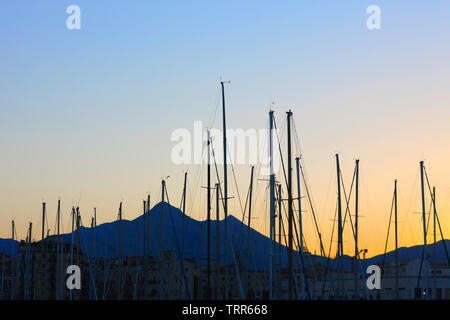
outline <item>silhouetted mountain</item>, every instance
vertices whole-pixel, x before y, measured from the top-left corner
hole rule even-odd
[[[18,241],[10,239],[1,239],[0,237],[0,253],[4,253],[9,256],[16,257],[17,257],[17,251],[19,243]]]
[[[435,243],[429,244],[427,246],[427,251],[429,255],[429,261],[432,263],[446,263],[448,262],[442,240]],[[399,261],[405,261],[415,259],[421,259],[423,254],[423,245],[418,245],[410,247],[402,247],[398,249],[399,257]],[[381,264],[383,261],[383,254],[381,254],[368,259],[367,258],[367,263],[374,264]],[[385,263],[395,260],[395,250],[390,252],[386,253],[385,259]],[[450,250],[450,240],[444,240],[448,250]]]
[[[185,215],[184,243],[182,247],[182,234],[183,212],[167,203],[158,203],[150,210],[145,219],[150,218],[150,243],[149,256],[158,258],[160,254],[161,242],[164,241],[164,250],[173,250],[178,254],[184,247],[183,257],[189,259],[196,259],[205,265],[207,257],[207,221],[197,221]],[[79,233],[81,250],[85,253],[97,257],[117,257],[119,253],[119,234],[122,234],[122,256],[144,256],[144,231],[145,223],[143,215],[131,221],[127,220],[117,221],[100,225],[95,228],[80,227]],[[267,250],[271,241],[266,237],[253,229],[249,229],[250,267],[260,269],[268,265],[267,256]],[[228,215],[228,241],[233,244],[234,252],[246,261],[247,257],[247,235],[248,227],[233,216]],[[224,257],[225,249],[225,219],[219,221],[220,247],[221,256],[220,263],[225,263]],[[213,264],[215,262],[217,222],[211,220],[211,258]],[[76,232],[62,235],[65,242],[76,241]],[[227,264],[232,263],[233,258],[231,245],[229,248]],[[283,256],[283,264],[286,264],[286,252]],[[91,248],[92,237],[94,237],[94,243]],[[164,214],[163,223],[161,221],[163,210]],[[122,228],[120,233],[118,227]]]
[[[102,224],[93,229],[85,227],[80,227],[79,234],[80,248],[85,254],[100,258],[113,258],[119,256],[119,234],[122,234],[122,256],[144,256],[144,250],[144,214],[131,221],[127,220],[117,221]],[[150,219],[149,230],[150,240],[149,256],[157,259],[160,255],[161,241],[164,241],[164,250],[172,250],[179,254],[182,247],[182,232],[183,212],[165,202],[156,204],[145,217]],[[185,215],[184,238],[184,250],[183,257],[189,259],[196,259],[201,263],[206,264],[207,254],[207,221],[197,221]],[[228,253],[227,265],[233,262],[233,250],[246,264],[247,258],[247,237],[248,227],[232,215],[228,215],[229,240]],[[250,269],[267,270],[269,263],[268,251],[271,243],[269,238],[251,228],[249,234],[249,263]],[[419,245],[408,248],[399,248],[400,260],[421,259],[423,247]],[[447,262],[442,242],[429,245],[428,251],[431,255],[431,262]],[[17,252],[18,242],[10,239],[0,239],[0,252],[15,256]],[[225,219],[219,221],[220,245],[220,263],[224,265],[225,241]],[[217,223],[214,219],[211,223],[211,261],[215,264]],[[76,232],[62,235],[63,241],[76,243]],[[382,264],[383,254],[366,260],[366,264]],[[343,256],[345,269],[351,269],[352,263],[352,258],[348,256]],[[287,258],[286,247],[282,246],[282,266],[287,267]],[[386,263],[394,259],[394,252],[388,252],[386,256]],[[321,262],[326,263],[327,259],[312,255],[317,263]],[[298,256],[294,254],[294,263],[300,262]],[[447,246],[450,250],[450,240],[446,240]],[[164,221],[161,225],[161,219],[164,210]],[[122,231],[118,232],[121,225]],[[162,230],[164,235],[162,240]]]

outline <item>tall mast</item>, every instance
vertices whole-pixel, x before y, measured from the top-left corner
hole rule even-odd
[[[250,187],[249,192],[249,211],[248,218],[247,239],[247,283],[246,288],[247,292],[246,296],[248,300],[249,299],[248,295],[249,287],[249,279],[248,275],[250,256],[250,242],[251,214],[252,198],[253,180],[254,166],[252,166],[251,169]]]
[[[269,111],[270,131],[269,135],[270,169],[270,241],[271,239],[269,266],[269,299],[272,300],[273,296],[272,290],[273,282],[273,268],[275,237],[275,176],[273,170],[273,111]]]
[[[63,269],[64,253],[63,238],[59,236],[59,240],[58,242],[60,247],[59,274],[60,272],[59,279],[59,298],[63,300],[63,284],[62,286],[63,280]],[[58,209],[59,225],[61,225],[61,212],[60,201],[58,198]],[[58,229],[58,233],[60,234],[60,229]]]
[[[339,283],[338,288],[340,292],[341,298],[343,298],[344,294],[343,295],[344,290],[343,285],[343,262],[342,257],[343,253],[342,228],[342,219],[341,198],[340,175],[339,155],[337,154],[336,153],[337,174],[337,178],[338,200],[338,250],[337,257],[339,260],[339,273],[340,271]]]
[[[228,191],[227,170],[227,145],[226,138],[227,140],[226,129],[226,121],[225,102],[225,98],[224,83],[229,83],[229,81],[225,82],[221,80],[222,100],[223,127],[223,142],[224,176],[224,206],[225,228],[225,265],[226,267],[228,256],[228,218],[227,220],[228,214]],[[225,266],[225,297],[228,298],[228,270]]]
[[[163,268],[164,240],[164,200],[165,182],[166,181],[162,180],[162,192],[161,213],[161,226],[160,224],[161,233],[160,255],[161,260],[160,263],[160,299],[163,299],[164,296],[163,291]]]
[[[12,276],[11,295],[11,300],[14,299],[15,295],[16,272],[15,267],[15,259],[12,259],[12,272],[13,276]],[[15,237],[15,224],[14,220],[12,220],[11,233],[11,239],[13,240],[12,243],[14,243]]]
[[[28,246],[26,264],[26,272],[25,276],[27,279],[25,289],[24,291],[25,299],[30,299],[30,292],[32,280],[32,273],[33,265],[32,267],[30,252],[32,240],[32,222],[30,222],[29,225],[28,242]]]
[[[216,278],[215,289],[216,297],[214,298],[218,299],[219,274],[220,256],[220,240],[219,215],[220,211],[219,210],[219,192],[220,184],[216,182],[215,188],[216,186]]]
[[[397,195],[397,180],[395,180],[394,193],[394,199],[395,229],[395,270],[396,274],[395,283],[396,293],[395,293],[397,300],[399,297],[399,263],[398,242],[398,219],[397,212],[398,214]]]
[[[45,220],[46,208],[46,204],[44,201],[42,204],[42,236],[41,240],[43,240],[45,236]]]
[[[146,213],[147,208],[145,199],[144,201],[143,199],[143,218],[144,222],[143,229],[143,245],[144,253],[143,252],[144,259],[144,289],[143,298],[147,300],[147,295],[148,275],[148,258],[147,239],[148,235],[147,234],[147,224],[148,226],[147,220],[149,217]]]
[[[75,210],[74,206],[73,208],[72,206],[72,216],[71,231],[72,229],[71,236],[71,249],[70,260],[70,264],[73,265],[73,250],[74,242],[73,244],[74,228]],[[69,290],[69,299],[72,300],[72,291],[74,290]]]
[[[180,209],[182,213],[182,224],[181,239],[180,258],[182,262],[184,258],[184,248],[185,228],[185,214],[186,194],[186,193],[187,171],[186,173],[185,171],[184,178],[184,182],[183,187],[182,198],[180,206]],[[183,281],[180,281],[179,296],[180,294],[179,299],[181,299],[184,285]],[[183,277],[183,270],[181,270],[181,275],[179,276]]]
[[[79,230],[81,217],[80,214],[79,207],[77,207],[76,210],[76,240],[77,248],[76,246],[77,256],[77,265],[79,261],[79,249],[80,245],[79,240]]]
[[[123,239],[122,230],[122,203],[121,201],[119,206],[118,221],[118,230],[119,228],[118,237],[118,250],[119,268],[119,274],[117,278],[117,294],[118,294],[117,298],[120,299],[121,293],[121,287],[123,268],[123,263],[122,254],[123,256],[122,247],[122,237]]]
[[[78,206],[76,209],[76,242],[77,240],[76,247],[76,265],[80,266],[80,238],[79,231],[81,220],[80,212]],[[80,293],[76,292],[76,298],[79,299],[79,294]]]
[[[184,183],[182,201],[182,207],[181,205],[182,211],[182,231],[181,250],[181,259],[183,259],[184,248],[184,244],[185,226],[185,212],[186,194],[186,188],[187,176],[187,172],[185,172],[184,179]]]
[[[287,113],[287,136],[288,144],[287,148],[288,156],[288,183],[287,187],[288,191],[288,280],[289,300],[293,300],[293,270],[292,266],[293,262],[293,257],[292,253],[293,247],[293,235],[292,231],[293,217],[293,210],[292,187],[292,181],[291,144],[291,122],[292,112],[290,109]]]
[[[429,291],[428,274],[428,264],[427,249],[426,228],[426,223],[425,214],[426,216],[425,208],[425,204],[424,183],[424,165],[423,167],[424,162],[420,161],[421,183],[422,206],[423,233],[424,237],[424,249],[425,275],[426,295],[426,299],[430,299]]]
[[[32,239],[32,222],[30,222],[29,225],[29,236],[28,240],[29,238],[29,242],[31,245]]]
[[[432,193],[433,199],[433,238],[435,244],[436,242],[436,198],[435,187],[433,187],[433,195]]]
[[[60,199],[58,199],[57,212],[57,234],[59,237],[60,233]]]
[[[146,257],[146,261],[148,261],[148,257],[150,254],[150,210],[150,194],[148,194],[147,197],[146,205],[146,209],[144,209],[144,213],[145,215],[145,211],[147,217],[145,221],[146,222],[144,227],[146,230],[146,251],[145,255]]]
[[[118,225],[119,229],[118,236],[118,257],[121,257],[122,255],[122,218],[122,202],[120,202],[118,216]]]
[[[210,239],[211,209],[211,173],[210,150],[210,130],[207,131],[208,136],[207,147],[207,289],[206,296],[208,300],[212,297],[210,296],[211,290],[211,259],[210,255],[211,249],[210,247],[211,243]]]
[[[58,300],[62,298],[59,296],[60,290],[60,278],[62,263],[60,266],[60,256],[59,258],[60,252],[60,243],[59,239],[60,233],[60,199],[58,199],[57,214],[57,260],[56,285],[56,299]]]
[[[281,235],[282,231],[282,193],[281,184],[282,183],[278,184],[278,278],[278,282],[277,286],[278,294],[278,299],[281,299],[281,282],[282,260],[282,239]]]
[[[359,253],[358,248],[358,222],[359,216],[358,212],[359,206],[359,160],[358,158],[355,162],[355,177],[356,181],[355,186],[355,240],[354,263],[354,285],[355,299],[358,299],[359,294],[358,283],[358,257]]]
[[[300,169],[300,163],[299,165],[300,158],[296,157],[296,162],[297,184],[298,201],[299,227],[299,241],[300,255],[304,254],[303,253],[303,237],[302,216],[301,195],[301,190]],[[303,299],[305,296],[305,292],[306,276],[302,269],[302,275],[301,298]]]
[[[94,217],[91,217],[91,230],[90,249],[90,253],[91,257],[93,257],[94,249]],[[92,299],[94,295],[93,296],[94,286],[92,286],[93,281],[95,284],[95,279],[94,272],[96,271],[91,270],[91,275],[90,275],[92,279],[90,282],[89,299]]]

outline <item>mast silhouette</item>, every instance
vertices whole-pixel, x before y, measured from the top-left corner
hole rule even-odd
[[[397,180],[395,180],[394,193],[394,210],[395,230],[395,271],[396,275],[395,282],[396,293],[395,293],[397,300],[399,297],[399,262],[398,241],[398,218],[397,191]]]
[[[355,218],[355,240],[354,263],[354,285],[355,299],[357,299],[359,295],[358,280],[358,258],[359,254],[358,247],[358,221],[359,217],[358,213],[359,207],[359,160],[358,158],[355,162]]]
[[[182,231],[181,250],[181,257],[183,260],[184,254],[184,250],[185,222],[185,213],[186,195],[186,188],[187,176],[187,172],[185,172],[184,178],[184,182],[182,200],[182,204],[181,209],[182,207]]]
[[[422,205],[422,215],[424,242],[424,249],[425,271],[425,283],[426,289],[425,296],[426,294],[426,299],[430,299],[429,291],[428,272],[428,259],[427,252],[426,225],[426,221],[425,214],[426,216],[425,205],[424,183],[424,162],[420,160],[421,185]]]
[[[208,300],[212,297],[210,296],[211,292],[211,259],[210,255],[211,251],[210,245],[211,245],[210,237],[211,231],[210,233],[211,225],[211,172],[210,149],[211,148],[210,143],[211,142],[210,137],[210,132],[208,129],[207,134],[208,134],[207,139],[208,139],[207,144],[207,289],[206,296]]]
[[[60,199],[58,199],[57,212],[57,257],[56,288],[56,299],[59,300],[63,297],[61,295],[62,276],[61,278],[62,272],[62,258],[60,262],[60,251],[62,248],[62,243],[60,243]]]
[[[216,191],[216,265],[215,294],[215,298],[218,299],[219,291],[219,276],[220,254],[220,240],[219,213],[219,192],[220,184],[216,183],[215,187]]]
[[[223,167],[224,173],[224,206],[225,228],[225,265],[227,264],[228,254],[228,218],[227,220],[228,214],[228,190],[227,167],[227,145],[226,138],[227,140],[226,127],[226,122],[225,101],[225,97],[224,84],[230,81],[221,81],[222,99],[223,126],[223,149],[224,169]],[[228,269],[226,266],[225,271],[225,297],[229,299],[228,290]]]
[[[297,184],[298,201],[299,225],[299,244],[300,254],[302,257],[303,253],[303,235],[302,216],[301,195],[301,188],[300,173],[299,164],[300,158],[296,157],[296,162]],[[301,298],[304,299],[305,295],[306,276],[302,269],[301,294]]]
[[[12,277],[11,292],[11,300],[13,300],[15,296],[15,292],[16,278],[17,274],[16,271]],[[12,243],[14,243],[15,237],[15,224],[14,219],[12,220],[11,233]],[[15,267],[15,261],[13,258],[12,263],[12,270],[16,270]]]
[[[75,213],[75,209],[76,208],[72,207],[72,213],[71,234],[71,245],[70,260],[70,264],[73,265],[73,250],[74,244],[73,240],[74,232],[74,225]],[[74,290],[69,290],[69,299],[72,300],[72,291]]]
[[[123,265],[122,252],[122,237],[123,239],[122,230],[122,202],[120,202],[118,214],[118,251],[119,273],[117,279],[117,284],[118,282],[117,289],[117,299],[120,299],[121,294],[120,289],[121,284],[122,280]]]
[[[270,130],[269,135],[270,169],[270,238],[271,244],[270,248],[269,275],[269,300],[272,300],[273,296],[273,273],[274,257],[275,235],[275,178],[273,166],[273,115],[274,111],[269,111]]]
[[[181,242],[180,257],[182,261],[184,258],[184,248],[185,228],[185,214],[186,194],[186,193],[187,171],[184,175],[184,180],[182,198],[180,209],[182,212],[182,229]],[[184,285],[182,281],[180,281],[180,286],[179,290],[180,300],[181,298],[183,286]]]
[[[292,231],[293,215],[293,210],[292,187],[292,166],[291,159],[292,161],[291,148],[291,122],[292,112],[290,109],[287,113],[287,137],[288,143],[287,147],[288,157],[288,210],[288,282],[288,296],[289,300],[293,299],[293,263],[293,257],[292,253],[293,247],[293,235]]]
[[[162,192],[161,211],[161,215],[160,230],[161,234],[160,253],[160,260],[161,258],[160,265],[160,299],[162,300],[164,296],[163,289],[163,269],[164,241],[164,198],[165,186],[165,182],[166,181],[162,180]]]
[[[343,253],[343,249],[342,232],[343,234],[342,225],[342,217],[341,198],[340,173],[339,156],[340,155],[336,154],[337,176],[338,201],[338,249],[337,254],[339,270],[340,275],[339,278],[338,290],[341,298],[343,298],[344,294],[344,290],[343,285],[344,281],[343,276],[343,261],[342,257]]]
[[[433,190],[432,194],[433,200],[433,243],[436,243],[436,195],[435,188],[433,185]]]
[[[277,276],[278,280],[277,288],[278,292],[278,298],[281,299],[281,282],[282,260],[282,209],[282,193],[281,184],[282,183],[278,184],[278,268],[278,272]]]
[[[46,208],[46,204],[44,201],[42,204],[42,235],[41,239],[42,241],[45,237],[45,224]]]
[[[248,294],[249,288],[249,278],[248,274],[250,259],[250,240],[251,220],[252,199],[253,180],[254,166],[252,166],[251,169],[250,187],[249,192],[249,211],[248,218],[247,239],[247,281],[246,286],[247,292],[246,296],[248,300],[249,298]]]
[[[144,286],[143,290],[144,290],[143,294],[143,298],[147,300],[147,295],[148,275],[148,254],[147,241],[147,237],[149,237],[147,230],[147,219],[149,219],[148,213],[147,215],[146,212],[146,202],[147,201],[143,200],[143,218],[144,222],[143,229],[143,235],[144,260]]]

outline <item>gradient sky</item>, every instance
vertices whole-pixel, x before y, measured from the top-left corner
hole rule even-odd
[[[28,222],[34,222],[34,238],[39,238],[41,203],[47,201],[49,217],[48,229],[55,230],[56,204],[59,196],[63,206],[64,231],[69,231],[70,206],[79,205],[86,226],[96,206],[99,223],[116,219],[119,202],[124,201],[124,218],[133,219],[141,213],[142,200],[150,191],[153,206],[160,197],[160,180],[166,176],[171,202],[178,207],[181,195],[183,172],[189,171],[188,214],[197,219],[205,219],[204,169],[197,166],[176,166],[170,161],[171,132],[179,127],[192,130],[195,119],[221,128],[220,112],[213,116],[219,104],[219,79],[232,80],[227,87],[228,128],[266,128],[271,102],[280,127],[284,127],[286,109],[292,108],[321,230],[328,248],[336,201],[335,152],[339,153],[347,190],[350,185],[355,158],[361,161],[361,194],[360,247],[369,249],[368,257],[383,252],[395,177],[399,180],[400,246],[422,243],[418,162],[424,159],[432,185],[436,185],[438,210],[448,239],[450,230],[450,1],[225,1],[25,1],[3,0],[0,6],[0,151],[0,238],[10,237],[10,219],[15,218],[19,238],[24,238]],[[268,218],[266,192],[267,182],[258,180],[254,226],[261,232],[268,233]],[[381,7],[381,30],[371,31],[366,28],[366,7],[375,3]],[[81,30],[67,30],[65,9],[72,4],[81,6]],[[247,193],[250,170],[248,164],[235,167],[242,198]],[[307,246],[312,252],[318,248],[309,210],[304,215]],[[346,228],[344,250],[351,255],[353,246],[350,229]],[[241,218],[239,201],[230,199],[230,213]],[[237,195],[232,185],[230,195]]]

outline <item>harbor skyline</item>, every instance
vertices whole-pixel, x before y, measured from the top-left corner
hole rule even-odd
[[[345,188],[349,189],[355,160],[360,159],[360,247],[368,249],[368,257],[383,253],[395,178],[399,185],[399,247],[422,244],[419,161],[424,160],[432,186],[436,186],[438,211],[445,236],[450,232],[450,139],[449,120],[450,46],[448,39],[450,4],[436,1],[434,7],[412,1],[376,1],[382,10],[382,29],[374,31],[365,28],[367,1],[324,5],[289,2],[284,6],[266,3],[186,4],[181,2],[171,7],[161,4],[77,1],[83,13],[81,30],[67,30],[65,26],[67,0],[56,6],[44,1],[37,8],[7,0],[0,15],[0,34],[5,43],[0,62],[2,69],[0,108],[0,129],[2,156],[0,172],[0,238],[10,238],[11,220],[15,220],[19,238],[24,240],[29,221],[40,229],[41,203],[46,202],[51,232],[55,230],[57,200],[61,199],[64,231],[69,232],[71,206],[78,206],[87,222],[97,207],[98,224],[116,220],[119,203],[123,202],[124,219],[132,220],[142,214],[142,201],[150,193],[152,206],[161,200],[160,180],[168,176],[167,187],[173,205],[178,206],[182,191],[184,172],[188,171],[187,214],[197,220],[206,220],[205,189],[206,173],[204,167],[176,165],[171,162],[171,133],[178,128],[192,130],[194,121],[202,120],[206,125],[221,129],[219,80],[230,80],[227,90],[227,128],[266,129],[269,109],[273,109],[279,128],[285,128],[285,112],[291,108],[321,231],[328,248],[336,202],[335,153],[339,153]],[[268,236],[267,181],[255,181],[254,228]],[[241,199],[245,199],[250,177],[250,165],[235,165]],[[305,211],[305,239],[310,252],[319,252],[310,213]],[[230,214],[241,220],[242,215],[236,187],[230,181]],[[351,232],[344,229],[344,253],[351,256],[353,249]]]

